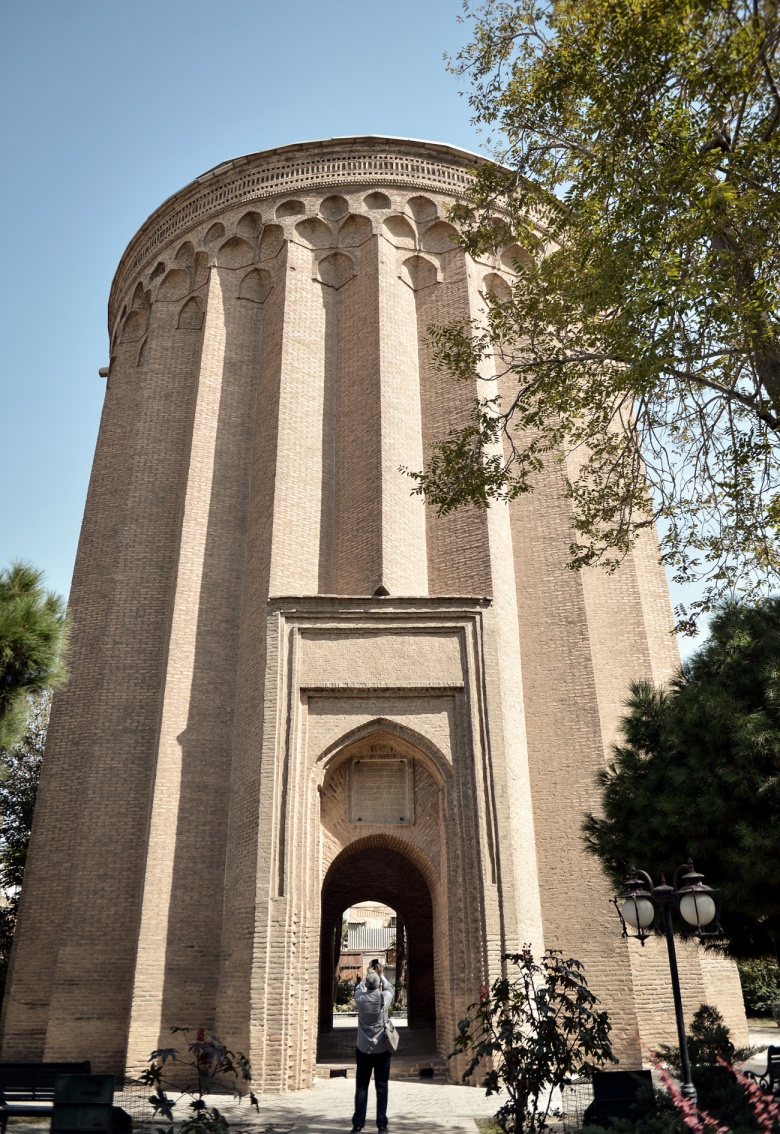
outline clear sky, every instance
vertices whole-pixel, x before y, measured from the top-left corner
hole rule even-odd
[[[382,4],[353,0],[0,0],[1,205],[3,266],[0,305],[2,351],[0,565],[21,557],[44,569],[49,587],[68,594],[105,385],[97,370],[108,363],[106,307],[112,277],[124,247],[145,218],[171,194],[220,162],[243,154],[302,140],[344,135],[383,134],[436,140],[473,150],[480,149],[465,97],[443,63],[443,52],[457,50],[466,33],[457,20],[461,0],[395,0]]]

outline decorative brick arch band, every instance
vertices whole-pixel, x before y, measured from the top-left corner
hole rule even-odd
[[[154,259],[155,254],[208,218],[220,216],[229,207],[286,194],[360,185],[369,190],[375,186],[417,188],[461,199],[467,195],[472,182],[472,169],[484,158],[441,144],[371,136],[358,138],[332,139],[292,145],[248,155],[219,165],[170,197],[143,223],[122,257],[112,287],[111,306],[133,277]]]

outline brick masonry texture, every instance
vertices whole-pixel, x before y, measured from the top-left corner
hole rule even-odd
[[[343,908],[360,901],[383,900],[405,918],[410,940],[410,1022],[434,1029],[442,1055],[479,984],[500,974],[503,954],[529,942],[579,956],[611,1016],[624,1067],[640,1064],[644,1046],[673,1038],[673,1014],[664,954],[653,941],[643,951],[620,939],[606,884],[579,840],[581,815],[598,804],[593,775],[608,757],[627,684],[634,677],[665,681],[677,663],[669,601],[653,535],[648,533],[615,576],[566,571],[570,518],[558,469],[547,470],[534,493],[508,505],[440,517],[425,506],[400,468],[418,469],[493,373],[489,364],[471,390],[436,371],[426,339],[430,324],[481,316],[485,293],[512,283],[516,249],[476,262],[455,245],[447,210],[468,189],[470,156],[442,145],[358,137],[284,148],[226,163],[176,195],[146,222],[122,259],[110,299],[111,368],[71,594],[73,633],[70,683],[55,699],[3,1020],[3,1059],[90,1058],[96,1071],[135,1070],[178,1024],[208,1027],[250,1056],[259,1088],[282,1093],[313,1082],[318,1030],[329,1028],[335,942]],[[704,999],[721,1007],[739,1043],[747,1037],[735,966],[691,946],[680,951],[686,1013]],[[356,760],[408,768],[411,815],[386,824],[349,813]]]

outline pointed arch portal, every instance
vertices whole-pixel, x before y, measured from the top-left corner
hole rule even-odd
[[[436,1011],[434,981],[433,911],[430,889],[422,873],[409,857],[397,849],[380,843],[373,838],[360,840],[344,849],[333,862],[323,883],[320,952],[320,988],[319,1027],[321,1032],[332,1031],[332,994],[343,911],[352,905],[369,900],[381,901],[397,911],[406,928],[409,954],[408,1023],[409,1028],[436,1029]]]

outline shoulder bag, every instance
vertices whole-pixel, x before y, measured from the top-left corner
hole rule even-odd
[[[394,1052],[397,1050],[399,1042],[399,1034],[394,1024],[389,1016],[389,1011],[387,1006],[385,1006],[385,1019],[384,1034],[388,1050]],[[380,994],[384,995],[380,986]]]

